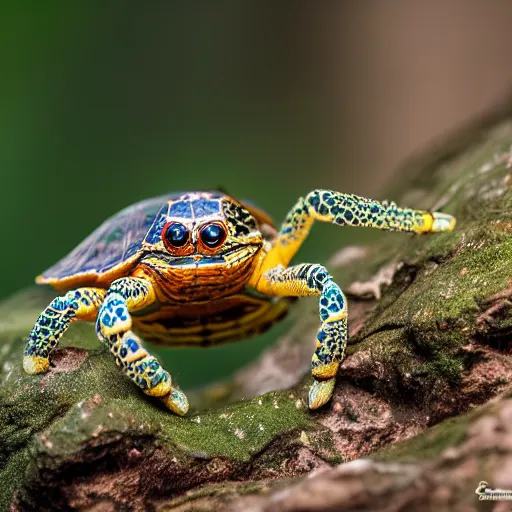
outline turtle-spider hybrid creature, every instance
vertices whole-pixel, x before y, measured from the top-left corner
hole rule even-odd
[[[420,234],[453,230],[456,220],[448,214],[401,208],[392,202],[381,202],[328,190],[315,190],[299,200],[286,217],[278,233],[271,220],[263,211],[221,192],[193,192],[172,194],[142,201],[123,210],[107,220],[67,256],[36,279],[36,283],[49,284],[65,294],[54,299],[39,317],[29,336],[22,365],[27,373],[36,374],[49,370],[51,353],[72,321],[96,321],[96,331],[100,340],[107,344],[121,370],[148,395],[160,398],[167,407],[179,415],[185,415],[189,406],[185,394],[172,384],[171,376],[144,347],[136,332],[146,339],[158,343],[202,346],[241,339],[266,329],[286,314],[290,297],[319,295],[320,324],[317,338],[317,346],[312,358],[313,383],[309,391],[309,407],[315,410],[330,400],[334,389],[335,378],[344,355],[347,342],[347,303],[343,293],[325,267],[319,264],[288,265],[307,236],[314,221],[330,222],[342,226],[361,226]]]

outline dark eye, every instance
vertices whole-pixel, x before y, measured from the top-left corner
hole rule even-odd
[[[165,237],[170,244],[175,247],[182,247],[188,243],[189,237],[189,232],[187,228],[183,224],[177,223],[171,223],[168,227],[165,233]]]
[[[202,243],[209,248],[213,248],[217,247],[222,244],[226,236],[226,232],[222,226],[218,224],[210,224],[205,226],[201,229],[200,236]]]

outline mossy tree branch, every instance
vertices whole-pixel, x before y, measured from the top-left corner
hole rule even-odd
[[[40,310],[49,300],[48,292],[39,289],[22,292],[0,305],[0,505],[7,510],[64,510],[96,506],[111,510],[123,506],[136,510],[159,509],[245,510],[250,502],[255,510],[302,510],[295,497],[315,492],[336,497],[320,510],[346,503],[349,496],[368,508],[366,479],[378,479],[389,492],[401,497],[410,486],[411,475],[429,482],[429,471],[438,471],[452,482],[445,460],[448,446],[458,447],[461,464],[472,443],[462,445],[460,434],[480,416],[461,417],[442,435],[425,433],[424,456],[430,463],[418,462],[418,443],[414,439],[394,450],[380,451],[391,443],[412,438],[441,421],[464,414],[502,391],[512,378],[511,331],[512,192],[512,117],[508,106],[470,135],[429,161],[417,162],[396,187],[392,198],[401,204],[445,211],[458,217],[457,231],[429,237],[412,237],[388,232],[370,247],[345,249],[331,259],[330,270],[350,296],[350,351],[338,378],[334,399],[326,408],[312,414],[305,405],[309,377],[305,377],[318,323],[315,301],[306,300],[297,306],[292,330],[257,361],[230,380],[191,395],[197,409],[185,419],[174,416],[143,395],[117,371],[108,354],[99,347],[91,326],[74,325],[55,357],[53,369],[43,377],[24,375],[20,364],[24,340]],[[266,497],[264,491],[323,467],[325,472],[292,488],[297,492]],[[336,464],[378,452],[383,461],[333,468]],[[507,396],[497,408],[485,410],[493,417],[509,410]],[[410,467],[393,461],[414,455]],[[496,471],[487,477],[501,478]]]

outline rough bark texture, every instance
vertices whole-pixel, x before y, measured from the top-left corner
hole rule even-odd
[[[459,223],[454,233],[420,237],[387,233],[371,246],[344,248],[327,265],[350,296],[350,349],[339,376],[333,401],[314,414],[304,405],[310,380],[306,375],[318,325],[317,301],[308,299],[297,304],[293,329],[257,361],[230,380],[191,394],[196,409],[187,418],[177,418],[143,395],[119,373],[108,354],[99,347],[93,329],[87,325],[74,325],[56,355],[51,371],[43,376],[24,375],[20,362],[25,338],[38,314],[49,300],[48,291],[34,289],[22,292],[0,305],[0,508],[7,510],[181,510],[229,511],[428,510],[477,510],[479,503],[474,491],[480,479],[495,487],[512,488],[512,393],[506,389],[512,377],[511,321],[512,202],[512,115],[508,106],[428,158],[415,162],[404,171],[389,197],[404,205],[441,210],[456,215]],[[340,236],[340,230],[332,226],[332,236]],[[501,397],[478,409],[502,391]]]

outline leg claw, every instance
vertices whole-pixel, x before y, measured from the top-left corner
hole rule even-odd
[[[49,368],[50,364],[49,359],[44,357],[31,355],[25,355],[23,359],[23,367],[25,372],[29,374],[37,374],[46,372]]]
[[[334,389],[336,379],[334,377],[329,379],[323,380],[315,380],[310,388],[309,393],[309,409],[315,409],[319,408],[327,403],[331,399]]]
[[[189,406],[188,400],[184,393],[180,390],[173,387],[168,395],[160,398],[167,408],[178,415],[183,416],[188,412]]]
[[[432,232],[447,232],[451,231],[455,228],[456,220],[452,215],[437,212],[432,213],[433,221]]]

